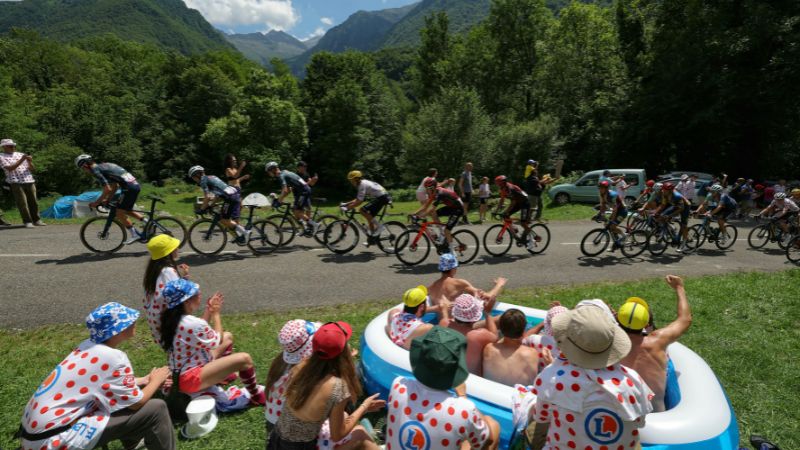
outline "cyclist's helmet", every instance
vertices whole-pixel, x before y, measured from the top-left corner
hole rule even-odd
[[[91,156],[87,154],[82,154],[75,158],[74,164],[75,163],[76,168],[81,168],[85,165],[91,163],[93,160],[92,156]]]
[[[660,192],[663,188],[663,183],[658,182],[654,184],[653,188],[654,192]]]
[[[778,192],[780,193],[776,193],[774,197],[776,201],[777,200],[782,200],[786,199],[786,193],[784,192]]]
[[[278,168],[278,166],[277,162],[271,161],[267,163],[265,167],[265,171],[269,172],[270,171],[273,169]]]
[[[665,191],[673,191],[675,187],[674,184],[668,182],[663,184],[662,189]]]
[[[655,185],[655,181],[653,180],[649,180],[646,182],[646,186],[650,188],[651,188]]]
[[[723,191],[723,187],[722,186],[718,184],[714,184],[709,188],[710,192],[714,193],[718,193]]]
[[[793,188],[791,192],[792,195],[800,195],[800,188]]]
[[[202,166],[196,165],[191,167],[188,171],[188,177],[191,178],[196,174],[199,172],[204,172],[204,168]]]
[[[350,172],[349,172],[347,176],[347,179],[351,181],[358,179],[362,179],[363,177],[362,171],[354,170]]]
[[[538,164],[537,161],[533,160],[534,159],[529,159],[527,162],[528,165],[536,165]]]
[[[425,189],[437,188],[438,184],[435,178],[431,177],[428,177],[423,180],[423,185]]]
[[[764,190],[765,188],[762,184],[758,184],[756,185],[755,186],[755,190],[760,191]]]
[[[507,182],[507,177],[504,175],[498,175],[500,176],[495,177],[494,182],[495,180],[495,184],[499,184]]]
[[[605,181],[601,181],[598,185],[598,187],[604,188],[608,188],[610,185],[610,183],[608,181],[604,180]]]

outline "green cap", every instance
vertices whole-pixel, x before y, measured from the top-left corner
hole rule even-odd
[[[439,326],[434,326],[428,333],[413,340],[410,349],[410,361],[414,377],[425,385],[433,389],[446,390],[462,384],[467,378],[469,374],[466,361],[466,349],[467,345],[466,338],[457,331]]]

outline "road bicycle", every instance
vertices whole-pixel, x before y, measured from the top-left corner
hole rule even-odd
[[[483,237],[483,244],[486,251],[493,256],[501,256],[506,254],[514,243],[519,247],[525,247],[530,254],[539,254],[545,251],[550,242],[550,231],[548,227],[542,223],[538,223],[530,225],[530,233],[525,233],[524,228],[519,222],[515,223],[511,217],[506,218],[496,212],[491,215],[496,219],[502,218],[503,223],[494,225],[488,228]]]
[[[345,217],[333,221],[324,230],[323,245],[332,252],[338,254],[345,254],[353,250],[360,243],[360,236],[363,232],[367,237],[366,246],[377,245],[384,253],[391,254],[395,253],[394,245],[397,237],[406,230],[406,226],[402,222],[396,221],[382,222],[387,210],[392,204],[391,202],[384,206],[376,217],[380,225],[380,232],[377,236],[373,236],[369,228],[356,219],[356,214],[360,214],[354,209],[346,210],[342,207],[341,212]]]
[[[791,262],[795,264],[800,264],[800,235],[796,235],[791,239],[786,247],[785,252],[787,259]]]
[[[652,255],[657,256],[662,255],[668,247],[679,247],[682,242],[681,234],[678,227],[672,223],[672,218],[665,216],[655,216],[655,228],[648,233],[647,249]],[[686,250],[682,253],[686,254],[694,252],[697,248],[697,235],[692,239],[690,233],[686,243]]]
[[[206,256],[214,256],[223,250],[227,244],[229,233],[233,242],[240,246],[246,246],[256,255],[265,255],[274,252],[281,244],[281,230],[274,222],[264,219],[254,221],[254,212],[260,206],[252,205],[242,205],[249,210],[244,227],[247,234],[241,237],[236,234],[235,230],[226,227],[220,223],[221,218],[220,205],[199,213],[201,217],[190,226],[188,233],[188,239],[190,247],[199,254]],[[206,213],[211,213],[212,218],[205,218]]]
[[[118,207],[118,197],[107,203],[108,211],[107,216],[92,217],[83,224],[80,230],[80,239],[84,246],[92,252],[104,254],[111,254],[123,247],[127,237],[126,227],[115,218]],[[155,216],[156,212],[155,208],[157,203],[165,203],[162,198],[154,195],[149,195],[144,198],[151,200],[151,206],[149,211],[133,210],[145,214],[145,222],[140,232],[140,242],[145,243],[155,236],[161,234],[167,234],[181,240],[181,247],[186,243],[186,227],[179,219],[169,216]]]
[[[726,231],[724,235],[721,235],[719,225],[712,218],[710,214],[705,214],[702,219],[702,223],[693,225],[689,230],[689,235],[690,239],[696,239],[698,249],[707,241],[714,243],[719,250],[726,250],[732,247],[735,243],[738,237],[738,228],[726,222]]]
[[[611,243],[613,250],[619,248],[624,256],[631,258],[638,256],[646,250],[647,246],[648,232],[642,229],[627,230],[625,235],[621,236],[614,233],[611,229],[612,224],[605,215],[599,215],[594,217],[594,221],[600,223],[605,223],[603,227],[590,230],[584,237],[581,242],[580,247],[581,252],[586,256],[593,257],[598,256],[606,250]]]
[[[274,209],[279,213],[268,216],[266,219],[278,225],[281,231],[282,240],[280,246],[287,246],[294,240],[297,235],[308,237],[313,237],[319,244],[324,245],[324,232],[328,225],[334,221],[338,220],[337,215],[326,214],[320,215],[320,208],[319,204],[327,202],[327,198],[313,198],[315,206],[310,219],[318,224],[316,231],[312,234],[308,234],[305,228],[294,216],[293,206],[288,203],[281,203],[279,208]],[[269,197],[275,198],[274,194]]]
[[[798,234],[798,228],[795,219],[789,220],[788,232],[783,231],[778,222],[782,219],[769,219],[768,223],[756,226],[750,232],[748,236],[748,244],[755,249],[759,249],[763,247],[769,242],[776,242],[780,248],[786,250],[792,238]],[[762,216],[756,216],[756,221],[760,221]]]
[[[395,254],[400,261],[409,266],[417,265],[427,258],[433,245],[437,253],[439,255],[451,252],[451,244],[446,241],[445,230],[446,224],[439,222],[426,222],[412,216],[412,224],[410,228],[398,236],[394,244]],[[477,235],[472,231],[465,229],[461,229],[452,233],[453,252],[460,264],[465,264],[474,260],[480,250],[480,245]]]
[[[655,222],[653,214],[645,210],[643,213],[635,212],[628,215],[626,219],[626,231],[629,233],[636,230],[641,230],[648,232],[655,228]]]

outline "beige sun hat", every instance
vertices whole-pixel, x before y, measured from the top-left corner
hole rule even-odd
[[[625,332],[612,321],[604,311],[599,308],[588,307],[574,309],[552,318],[552,330],[560,350],[573,365],[589,369],[601,369],[617,363],[627,356],[631,349],[631,341]]]

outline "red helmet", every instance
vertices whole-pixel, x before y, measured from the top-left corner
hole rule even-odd
[[[649,180],[646,182],[646,186],[652,188],[654,186],[655,182],[654,180]]]
[[[423,187],[427,189],[431,188],[435,188],[439,185],[438,184],[435,178],[431,177],[426,177],[423,181]]]
[[[608,181],[604,180],[605,181],[601,181],[598,185],[598,187],[602,187],[607,188],[611,185],[610,184]]]
[[[500,175],[494,178],[496,179],[494,180],[496,184],[499,184],[507,182],[507,177],[504,175]]]
[[[667,182],[668,183],[664,183],[662,187],[662,190],[667,191],[673,191],[675,187],[675,185],[671,183]]]
[[[765,189],[765,187],[763,185],[759,184],[758,183],[755,187],[755,188],[757,191],[761,191]]]

